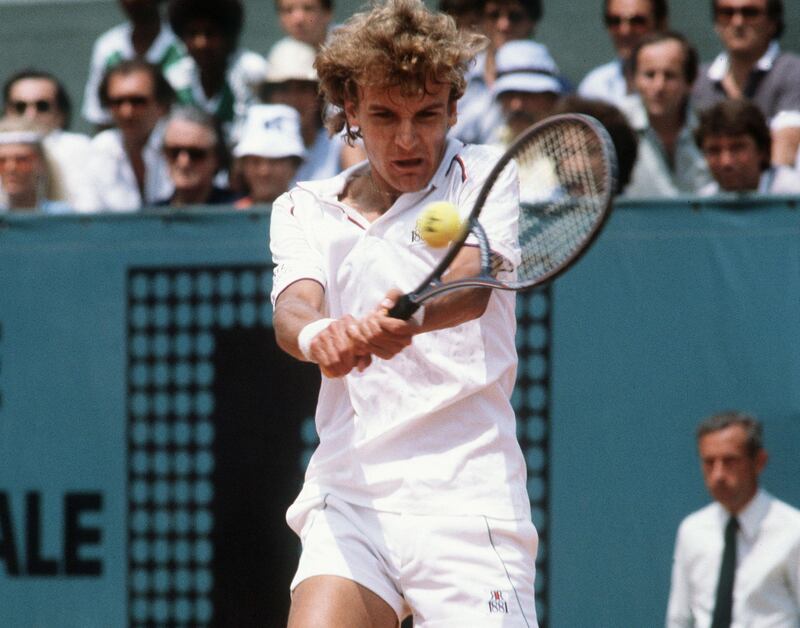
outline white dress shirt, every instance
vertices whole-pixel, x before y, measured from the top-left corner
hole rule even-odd
[[[627,81],[624,75],[622,60],[617,59],[597,67],[590,71],[579,84],[578,93],[582,98],[602,100],[617,106],[629,95]]]
[[[164,126],[163,121],[158,123],[152,132],[142,152],[145,167],[144,198],[140,192],[134,172],[125,149],[121,132],[116,129],[109,129],[100,133],[91,140],[90,153],[86,168],[86,182],[75,204],[76,209],[81,212],[113,211],[117,212],[136,211],[146,205],[155,203],[171,196],[173,192],[173,186],[162,150]]]
[[[734,585],[731,628],[798,628],[800,624],[800,511],[760,490],[745,509],[738,514],[739,528],[737,535],[737,563]],[[730,514],[716,502],[686,517],[679,527],[675,549],[671,588],[666,623],[667,628],[708,628],[711,623],[724,543],[724,530]]]
[[[59,129],[51,132],[45,137],[44,145],[49,155],[57,165],[62,181],[63,190],[68,204],[74,206],[80,195],[81,191],[86,184],[85,169],[88,157],[90,153],[91,138],[82,134],[64,131]]]
[[[307,181],[331,178],[341,172],[341,156],[345,143],[344,137],[341,133],[330,136],[325,128],[320,128],[312,145],[308,150],[306,157],[296,173],[295,181]]]
[[[495,129],[503,124],[503,115],[501,109],[484,77],[487,53],[483,51],[476,56],[465,77],[467,81],[465,93],[458,101],[457,108],[457,120],[455,125],[450,128],[449,135],[465,143],[489,143],[491,136]]]
[[[694,113],[688,106],[686,112],[686,121],[675,142],[673,160],[671,165],[662,141],[650,124],[648,114],[639,95],[635,93],[623,100],[620,106],[639,139],[637,157],[631,176],[631,180],[624,192],[627,198],[658,197],[670,197],[696,194],[713,180],[704,156],[696,144],[692,133],[698,122]]]
[[[743,192],[744,194],[751,193],[783,195],[800,195],[800,172],[793,168],[788,166],[775,166],[766,169],[762,172],[757,190]],[[731,194],[736,192],[729,192],[721,190],[717,181],[712,181],[701,189],[698,194],[700,196],[710,196],[720,194]]]

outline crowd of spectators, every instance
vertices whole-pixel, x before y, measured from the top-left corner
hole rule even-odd
[[[334,24],[331,0],[275,0],[276,15],[285,34],[263,56],[238,45],[245,18],[242,0],[117,0],[128,20],[100,35],[94,43],[80,113],[94,130],[93,137],[69,131],[72,109],[65,85],[46,70],[26,68],[15,71],[5,80],[0,128],[0,211],[85,212],[136,211],[142,208],[216,203],[245,208],[271,201],[298,181],[330,177],[365,158],[363,147],[325,129],[326,106],[320,98],[314,60]],[[692,42],[670,26],[668,0],[599,0],[598,12],[617,57],[593,69],[574,86],[557,67],[558,54],[535,40],[536,26],[544,17],[541,0],[440,0],[439,9],[451,15],[461,29],[484,32],[490,42],[471,67],[452,134],[463,141],[506,145],[527,126],[557,112],[574,111],[595,115],[611,132],[621,163],[619,193],[624,196],[656,198],[727,193],[800,194],[800,56],[780,49],[784,27],[783,0],[707,0],[722,51],[709,63],[701,64]]]

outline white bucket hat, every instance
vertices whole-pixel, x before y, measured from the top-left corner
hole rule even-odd
[[[547,47],[536,42],[524,40],[514,40],[503,45],[496,51],[496,64],[497,78],[492,88],[492,93],[495,98],[503,92],[510,91],[537,93],[549,92],[557,94],[565,93],[564,86],[561,81],[558,68]]]
[[[235,157],[254,156],[269,158],[281,158],[295,156],[303,159],[307,156],[300,131],[300,118],[298,112],[290,106],[277,104],[273,105],[264,104],[250,106],[240,135],[241,139],[235,147],[233,153]]]

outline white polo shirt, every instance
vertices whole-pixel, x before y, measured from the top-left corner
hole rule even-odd
[[[389,361],[376,358],[365,371],[334,380],[323,377],[316,415],[320,444],[310,461],[303,490],[287,516],[290,520],[330,492],[352,503],[390,512],[454,514],[484,514],[501,518],[529,518],[525,462],[516,438],[515,418],[509,400],[515,381],[517,359],[515,345],[515,296],[512,292],[494,291],[484,316],[456,327],[414,336],[412,345]],[[429,201],[450,200],[467,216],[486,176],[501,152],[484,146],[466,146],[450,138],[438,169],[425,189],[401,195],[386,213],[372,223],[338,200],[349,178],[367,168],[366,161],[329,180],[302,183],[275,201],[272,212],[271,247],[275,270],[272,297],[274,303],[285,288],[301,278],[317,281],[324,287],[326,315],[335,318],[350,314],[358,318],[372,311],[391,287],[411,291],[434,267],[447,249],[432,249],[415,234],[415,221]],[[518,189],[515,169],[508,169],[495,186],[480,217],[494,251],[518,264],[517,223]]]
[[[618,58],[592,69],[583,79],[578,86],[578,94],[584,98],[601,100],[619,106],[629,95],[627,81],[624,74],[622,61]]]

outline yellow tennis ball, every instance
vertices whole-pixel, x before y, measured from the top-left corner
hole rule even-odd
[[[417,219],[417,229],[421,238],[430,246],[436,248],[443,247],[459,236],[462,224],[456,205],[447,201],[438,201],[428,204]]]

